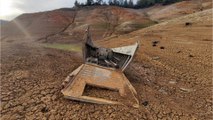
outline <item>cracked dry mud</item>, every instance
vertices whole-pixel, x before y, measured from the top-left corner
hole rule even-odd
[[[212,62],[211,64],[212,57],[211,44],[212,46],[211,31],[212,22],[208,21],[202,22],[203,20],[193,22],[192,28],[184,27],[185,22],[176,20],[175,24],[171,22],[166,26],[163,24],[151,27],[141,31],[137,31],[126,36],[119,37],[111,40],[101,41],[98,43],[109,47],[121,46],[126,44],[130,44],[138,40],[140,41],[140,47],[133,61],[124,72],[138,93],[137,96],[141,106],[137,109],[125,106],[109,105],[101,105],[86,103],[64,99],[61,93],[61,85],[66,76],[81,64],[81,53],[76,53],[44,48],[35,42],[17,38],[17,41],[1,41],[2,48],[1,51],[1,106],[1,120],[19,120],[45,119],[54,120],[71,119],[75,120],[82,119],[120,119],[133,120],[144,119],[155,120],[159,119],[186,120],[188,119],[211,120],[213,115],[212,102]],[[106,90],[99,91],[97,90],[91,90],[89,94],[94,95],[102,94],[113,99],[113,96],[108,96]],[[160,41],[159,45],[153,48],[152,43],[156,39]],[[160,49],[161,45],[165,49]],[[202,30],[206,30],[205,34]]]
[[[137,53],[136,58],[129,67],[125,73],[138,92],[138,98],[140,102],[140,108],[136,109],[131,107],[112,105],[101,105],[85,103],[64,99],[62,94],[60,92],[61,88],[61,84],[68,74],[81,64],[80,54],[76,53],[62,51],[49,49],[45,49],[35,45],[33,46],[27,43],[21,44],[15,42],[11,43],[2,42],[2,55],[1,68],[2,66],[1,75],[1,108],[2,120],[10,120],[25,119],[29,120],[34,119],[51,119],[49,120],[71,119],[139,119],[211,119],[212,111],[212,100],[209,96],[211,89],[207,89],[209,83],[202,81],[196,84],[192,81],[183,76],[174,76],[172,71],[165,70],[157,64],[150,62],[150,59],[145,57],[141,62]],[[92,94],[98,94],[100,91],[94,90]],[[107,94],[107,91],[101,91],[101,94]],[[179,88],[181,85],[182,89]]]

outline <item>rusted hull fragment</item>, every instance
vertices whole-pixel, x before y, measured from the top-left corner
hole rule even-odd
[[[92,64],[84,64],[71,74],[74,74],[74,76],[68,76],[67,79],[67,84],[63,90],[62,91],[62,92],[66,98],[74,100],[99,104],[114,104],[127,105],[135,107],[139,107],[139,103],[136,97],[136,91],[122,72],[122,71],[110,68],[100,66]],[[122,100],[122,102],[117,101],[113,101],[100,98],[93,97],[87,96],[83,96],[83,93],[86,85],[90,85],[102,88],[105,88],[118,91],[120,95],[125,100]]]
[[[139,107],[139,103],[136,97],[136,91],[129,81],[125,76],[123,72],[127,66],[128,66],[132,59],[138,47],[138,42],[133,45],[126,46],[115,48],[104,48],[96,46],[93,43],[89,32],[89,28],[88,27],[87,31],[83,45],[82,51],[83,55],[84,64],[82,65],[71,73],[65,80],[63,84],[65,88],[61,91],[65,97],[69,99],[87,102],[101,104],[114,104],[127,105],[135,107]],[[95,97],[87,96],[83,95],[86,85],[88,85],[102,88],[106,88],[112,90],[118,91],[123,100],[115,101]]]

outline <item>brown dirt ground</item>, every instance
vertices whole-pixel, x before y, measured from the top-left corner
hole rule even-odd
[[[140,43],[140,47],[135,57],[136,57],[133,63],[129,67],[126,72],[133,85],[141,96],[140,100],[148,100],[150,103],[150,113],[154,116],[155,113],[165,116],[165,117],[175,119],[170,115],[175,115],[178,110],[181,114],[178,119],[212,119],[213,110],[212,109],[212,18],[212,9],[205,11],[174,19],[167,22],[134,32],[125,36],[121,36],[113,39],[101,41],[99,44],[108,47],[114,47],[121,46],[133,43],[137,41]],[[156,46],[152,46],[153,41],[160,41]],[[187,22],[192,24],[187,26],[185,25]],[[155,118],[161,119],[157,114]]]
[[[212,25],[211,17],[212,11],[209,10],[169,21],[149,28],[134,32],[130,34],[107,40],[97,42],[97,44],[109,47],[115,47],[130,44],[139,41],[140,47],[136,55],[134,60],[127,69],[125,73],[137,91],[140,104],[140,108],[136,109],[131,107],[112,105],[101,105],[85,103],[64,99],[62,94],[60,93],[62,81],[65,79],[67,75],[81,64],[81,57],[80,53],[69,52],[44,48],[35,42],[18,38],[15,40],[1,40],[1,119],[5,120],[28,119],[48,119],[52,120],[69,119],[124,119],[128,120],[149,119],[153,120],[160,119],[200,119],[211,120],[213,115],[212,102]],[[160,41],[155,47],[151,46],[153,41]],[[185,26],[185,22],[191,22],[191,25]],[[100,91],[93,91],[95,95]],[[159,48],[164,46],[164,50]],[[103,94],[107,94],[105,91]]]

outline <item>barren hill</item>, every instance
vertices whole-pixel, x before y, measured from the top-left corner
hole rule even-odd
[[[65,27],[71,23],[73,22],[74,13],[76,12],[72,11],[68,11],[58,10],[53,10],[55,11],[42,12],[38,13],[34,13],[24,14],[19,16],[7,24],[3,26],[2,27],[2,37],[11,37],[11,36],[15,37],[20,36],[18,37],[23,37],[23,36],[34,39],[35,40],[39,38],[45,37],[48,35],[61,31]]]
[[[154,24],[154,21],[151,21],[149,18],[142,14],[142,15],[138,14],[133,11],[130,11],[129,9],[117,7],[113,6],[114,7],[108,6],[101,6],[97,7],[85,7],[78,10],[76,12],[75,22],[72,24],[60,35],[50,37],[47,41],[57,41],[59,38],[64,38],[64,41],[78,40],[82,40],[82,34],[85,30],[88,25],[90,25],[92,29],[91,30],[93,35],[93,39],[98,40],[98,39],[102,39],[104,37],[110,36],[114,34],[124,34],[124,33],[133,31],[144,27],[148,24]],[[62,40],[59,41],[63,41],[63,39]]]
[[[38,40],[53,41],[53,42],[60,37],[68,37],[70,38],[65,40],[82,40],[81,35],[82,33],[88,25],[91,25],[95,35],[97,39],[104,36],[109,36],[114,33],[130,32],[131,31],[144,27],[148,24],[153,24],[153,22],[143,15],[138,14],[127,10],[129,9],[117,7],[103,6],[98,7],[88,7],[77,9],[70,9],[66,8],[52,11],[37,13],[28,14],[24,14],[16,18],[6,25],[2,26],[2,32],[3,38],[14,36],[26,36],[35,40],[40,39]],[[55,38],[48,38],[53,36]],[[62,39],[57,41],[63,41]]]
[[[7,24],[2,26],[2,35],[1,40],[6,38],[11,39],[24,36],[30,39],[35,40],[40,40],[44,42],[77,42],[82,40],[82,33],[88,25],[92,25],[92,32],[94,40],[98,40],[106,37],[128,33],[157,23],[156,21],[168,20],[173,18],[198,11],[200,11],[200,6],[202,6],[202,9],[206,9],[211,8],[212,1],[206,0],[201,3],[192,0],[190,1],[186,1],[164,6],[158,5],[145,9],[131,9],[123,8],[112,6],[99,6],[87,7],[76,9],[65,8],[51,11],[36,13],[30,13],[21,15],[16,18]]]
[[[160,5],[156,5],[152,7],[142,10],[145,11],[150,18],[157,21],[163,21],[168,20],[170,19],[179,17],[185,15],[194,13],[200,11],[205,10],[211,8],[212,8],[212,1],[210,0],[202,0],[202,3],[201,0],[191,0],[187,1],[179,2],[177,3],[165,6]]]

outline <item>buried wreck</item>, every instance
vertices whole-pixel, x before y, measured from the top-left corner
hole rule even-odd
[[[84,64],[79,67],[70,74],[68,76],[63,83],[63,87],[62,91],[61,91],[65,98],[79,101],[100,104],[114,104],[131,106],[137,108],[139,107],[139,102],[137,98],[136,99],[137,92],[126,77],[123,72],[132,60],[135,53],[138,47],[138,43],[133,44],[135,45],[126,46],[115,48],[106,48],[98,47],[93,44],[89,30],[89,26],[86,31],[85,40],[82,48]],[[111,90],[118,91],[120,95],[123,100],[121,101],[114,101],[101,98],[87,96],[83,95],[86,85],[94,86],[100,88],[105,88]]]

